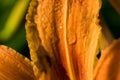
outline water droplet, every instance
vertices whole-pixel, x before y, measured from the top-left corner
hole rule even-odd
[[[70,32],[68,35],[68,44],[72,45],[76,43],[77,42],[77,38],[75,34],[73,33],[75,32]]]
[[[61,29],[64,27],[60,26],[58,27]]]
[[[45,19],[45,15],[43,15],[41,19],[41,21],[44,21]]]

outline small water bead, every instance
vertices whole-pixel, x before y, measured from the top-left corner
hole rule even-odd
[[[44,21],[45,20],[45,16],[42,16],[41,21]]]
[[[64,28],[62,27],[64,26],[59,26],[60,29]]]

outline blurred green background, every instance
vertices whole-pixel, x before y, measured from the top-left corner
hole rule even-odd
[[[29,50],[27,45],[25,29],[25,15],[26,15],[30,0],[0,0],[0,44],[6,45],[12,48],[26,56],[29,57]],[[113,35],[115,39],[120,37],[120,16],[113,7],[108,1],[109,0],[103,0],[102,8],[101,9],[100,13],[104,19],[106,24],[108,25],[108,27]]]
[[[25,29],[25,15],[26,15],[29,3],[30,0],[0,0],[0,44],[3,44],[8,46],[12,48],[26,56],[29,57],[29,53],[28,52],[29,50],[27,46],[26,36]]]

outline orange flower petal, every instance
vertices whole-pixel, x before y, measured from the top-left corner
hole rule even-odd
[[[111,44],[111,45],[104,50],[100,59],[98,62],[98,63],[95,70],[94,80],[120,80],[120,39],[115,41]]]
[[[101,4],[99,0],[32,0],[30,4],[30,5],[27,16],[26,30],[28,43],[30,50],[31,58],[34,65],[33,68],[37,79],[50,80],[91,80],[93,77],[93,67],[96,54],[98,51],[99,47],[98,43],[101,32],[101,28],[98,24],[98,20],[99,10],[101,6]]]
[[[29,60],[16,52],[10,48],[6,47],[7,46],[0,45],[0,80],[36,80],[33,72],[32,66]]]

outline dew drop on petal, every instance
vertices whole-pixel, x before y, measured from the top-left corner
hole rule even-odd
[[[58,27],[61,29],[64,27],[60,26]]]

